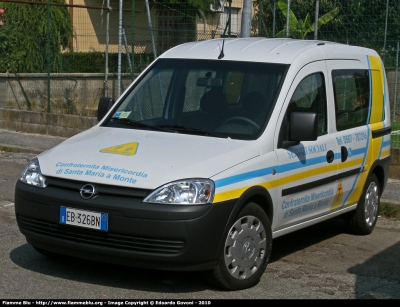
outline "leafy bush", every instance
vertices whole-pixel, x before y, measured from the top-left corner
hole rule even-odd
[[[60,58],[61,50],[68,50],[70,42],[73,36],[71,17],[68,7],[56,6],[51,6],[49,12],[51,17],[48,19],[47,5],[28,5],[21,3],[1,3],[1,7],[5,10],[1,20],[3,24],[0,28],[0,72],[25,73],[31,73],[47,71],[49,65],[47,60],[51,57],[51,72],[60,72]],[[65,4],[65,0],[52,0],[53,3]],[[46,2],[46,0],[38,0],[35,2]],[[50,24],[50,31],[47,30]]]
[[[62,54],[62,73],[105,73],[105,68],[106,56],[104,52],[71,52]],[[135,54],[134,59],[134,72],[139,72],[153,60],[153,54]],[[108,69],[109,73],[118,73],[118,53],[109,53],[108,58]],[[121,54],[121,73],[130,73],[129,61],[126,54]]]
[[[381,215],[390,218],[395,218],[397,214],[399,211],[397,207],[392,204],[388,203],[382,203],[380,206],[379,211],[379,215]]]

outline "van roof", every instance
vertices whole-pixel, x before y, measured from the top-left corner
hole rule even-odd
[[[374,50],[366,48],[331,42],[318,40],[301,40],[286,38],[263,38],[254,37],[250,38],[236,38],[216,39],[186,43],[172,48],[159,57],[166,58],[205,59],[211,59],[218,60],[223,45],[223,50],[224,56],[221,60],[246,61],[291,64],[300,56],[304,61],[308,58],[315,60],[330,59],[359,59],[368,55],[379,56]]]

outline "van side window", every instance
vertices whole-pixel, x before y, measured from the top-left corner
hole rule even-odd
[[[288,110],[291,112],[295,111],[298,112],[313,112],[317,113],[318,117],[318,134],[321,135],[327,132],[326,98],[324,77],[322,73],[315,73],[304,78],[297,87],[291,99],[290,104],[294,103],[296,106],[289,106]]]
[[[336,116],[336,125],[337,131],[340,131],[364,125],[366,125],[369,113],[370,105],[369,103],[370,99],[369,72],[368,70],[350,69],[352,70],[333,70],[332,73],[334,92]]]
[[[283,140],[289,140],[288,137],[291,115],[292,112],[315,112],[318,116],[318,134],[322,135],[327,133],[327,115],[326,111],[327,109],[326,94],[324,76],[322,73],[318,72],[305,77],[299,84],[294,92],[289,104],[281,131]]]

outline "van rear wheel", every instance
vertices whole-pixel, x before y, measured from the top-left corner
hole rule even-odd
[[[216,286],[225,290],[238,290],[252,287],[258,283],[267,266],[270,257],[272,246],[272,234],[270,222],[265,212],[256,204],[251,202],[242,209],[227,234],[217,267],[212,271],[203,272],[203,275],[207,281]]]
[[[370,174],[364,186],[362,194],[355,210],[344,215],[344,219],[347,232],[348,231],[355,234],[364,235],[370,234],[373,230],[377,222],[380,202],[380,189],[379,182],[375,174]]]

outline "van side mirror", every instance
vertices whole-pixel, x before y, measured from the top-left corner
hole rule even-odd
[[[295,141],[313,141],[317,140],[318,136],[318,123],[317,114],[313,112],[293,112],[291,116],[291,121],[289,139]]]
[[[98,105],[97,116],[97,120],[100,121],[108,112],[111,108],[115,102],[116,101],[112,98],[106,97],[101,97]]]
[[[289,141],[283,141],[282,147],[286,148],[297,145],[302,141],[313,141],[317,140],[318,136],[318,118],[317,113],[311,112],[294,112],[291,114],[291,118],[289,132]]]

